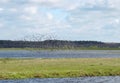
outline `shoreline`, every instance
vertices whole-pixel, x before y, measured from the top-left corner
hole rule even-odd
[[[2,50],[28,50],[32,51],[43,50],[49,50],[47,51],[51,50],[50,51],[63,50],[79,50],[77,51],[82,50],[120,50],[120,48],[93,48],[87,47],[89,48],[84,47],[82,48],[0,48],[0,52]]]

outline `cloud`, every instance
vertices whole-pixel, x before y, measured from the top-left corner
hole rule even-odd
[[[114,0],[114,3],[113,0],[76,0],[78,1],[70,0],[30,0],[31,3],[34,3],[39,4],[43,6],[45,6],[51,8],[61,8],[67,10],[73,10],[77,8],[85,8],[89,9],[93,10],[91,9],[98,10],[105,9],[109,9],[113,8],[113,5],[115,8],[115,4],[116,4],[120,5],[118,4],[120,1],[116,0]]]
[[[29,16],[23,15],[19,17],[22,19],[27,20],[31,20],[33,19]]]
[[[35,33],[56,33],[61,36],[61,38],[65,39],[69,39],[74,40],[79,39],[77,40],[83,39],[88,40],[86,39],[101,40],[107,41],[110,39],[111,41],[113,37],[115,37],[119,39],[114,41],[120,41],[118,36],[116,35],[120,35],[120,33],[117,31],[120,31],[120,27],[119,29],[120,23],[120,0],[0,0],[0,22],[4,22],[4,26],[2,26],[0,33],[5,34],[10,33],[11,34],[5,35],[2,36],[7,39],[9,36],[9,38],[13,38],[12,35],[18,35],[15,37],[21,37],[21,34],[23,34],[27,32],[30,34]],[[108,40],[104,40],[108,38],[106,37],[110,38]]]
[[[4,26],[4,24],[2,23],[0,23],[0,28],[3,28]]]
[[[78,3],[79,0],[77,2],[73,0],[69,1],[70,0],[29,0],[30,3],[39,4],[37,5],[45,6],[51,8],[61,8],[67,10],[75,9],[79,4],[78,5],[79,1]]]
[[[47,16],[49,20],[52,20],[54,16],[50,13],[47,13]]]
[[[0,3],[7,3],[11,0],[0,0]]]
[[[4,10],[3,8],[0,8],[0,12]]]
[[[9,8],[8,10],[11,12],[17,12],[18,11],[17,8]]]
[[[62,1],[63,0],[30,0],[30,2],[31,2],[34,3],[32,2],[37,3],[58,3]]]
[[[115,22],[118,24],[120,24],[120,20],[119,19],[115,19]]]
[[[28,14],[37,14],[38,10],[39,9],[35,6],[29,6],[24,8],[24,12]]]

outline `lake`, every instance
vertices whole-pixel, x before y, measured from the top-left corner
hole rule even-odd
[[[54,51],[46,50],[37,51],[21,50],[0,50],[0,58],[120,58],[120,50],[59,50],[55,51],[54,49]]]
[[[32,79],[28,79],[14,80],[0,80],[0,83],[120,83],[120,76],[103,76],[101,77],[86,77],[72,78],[48,78],[40,79],[36,78]]]
[[[120,58],[120,50],[59,50],[55,51],[45,50],[37,51],[21,50],[0,50],[0,58]],[[100,77],[87,77],[71,78],[47,78],[41,79],[35,78],[31,79],[11,80],[0,80],[0,83],[120,83],[120,76],[104,76]]]

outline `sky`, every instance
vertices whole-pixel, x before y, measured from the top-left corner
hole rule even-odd
[[[67,40],[88,40],[95,41],[114,42],[120,42],[120,0],[0,0],[0,40],[15,40],[22,39],[24,36],[34,34],[51,34],[56,35],[56,39]]]

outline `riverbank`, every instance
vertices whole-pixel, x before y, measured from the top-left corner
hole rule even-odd
[[[31,78],[54,78],[69,77],[73,77],[90,76],[119,76],[120,74],[120,58],[81,58],[83,59],[79,58],[75,59],[70,58],[66,59],[11,59],[7,58],[5,59],[0,59],[0,79],[14,79]]]
[[[92,47],[82,47],[80,48],[0,48],[0,50],[27,50],[31,51],[42,50],[48,50],[52,51],[57,50],[120,50],[120,48],[106,48]]]

